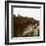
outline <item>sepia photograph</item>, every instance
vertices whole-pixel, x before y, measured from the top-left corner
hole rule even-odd
[[[40,24],[40,8],[38,9],[39,8],[34,9],[36,8],[15,8],[14,6],[13,11],[14,12],[12,18],[13,16],[13,20],[11,20],[11,23],[13,21],[13,37],[31,37],[40,36],[40,26],[39,28]],[[37,14],[36,12],[37,10]]]

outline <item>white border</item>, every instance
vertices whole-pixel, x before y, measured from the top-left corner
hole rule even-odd
[[[12,42],[21,42],[32,41],[42,41],[43,39],[43,5],[41,4],[26,4],[14,3],[9,3],[9,40],[10,44]],[[11,5],[15,5],[26,6],[41,6],[41,7],[40,11],[41,9],[40,21],[40,37],[27,37],[21,38],[23,37],[15,38],[11,39]],[[36,40],[34,40],[34,39],[35,39]]]

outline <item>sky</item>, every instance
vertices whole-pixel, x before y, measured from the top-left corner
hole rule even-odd
[[[40,9],[32,8],[13,8],[13,14],[17,16],[19,15],[17,14],[19,14],[24,17],[26,16],[31,18],[32,17],[35,19],[40,20]]]

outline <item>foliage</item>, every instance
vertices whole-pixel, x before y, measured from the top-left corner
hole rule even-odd
[[[35,28],[37,28],[37,26],[39,26],[39,21],[34,19],[35,18],[30,17],[32,18],[26,17],[24,17],[20,15],[16,16],[17,15],[13,15],[14,21],[14,37],[19,37],[24,36],[21,34],[25,31],[23,30],[29,26],[27,25],[34,25],[34,27],[36,23],[37,25]]]

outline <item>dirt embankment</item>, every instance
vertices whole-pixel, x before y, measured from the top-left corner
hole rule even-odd
[[[17,18],[14,14],[13,16],[14,20],[14,37],[22,37],[23,35],[24,29],[28,27],[28,25],[32,25],[35,26],[34,29],[38,27],[36,26],[39,26],[39,21],[34,19],[34,18],[25,17],[21,16],[17,16]]]

